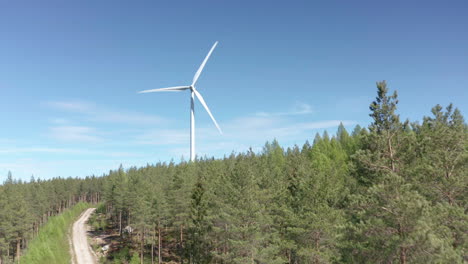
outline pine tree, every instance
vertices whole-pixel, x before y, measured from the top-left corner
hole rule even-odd
[[[0,186],[0,244],[0,263],[3,263],[7,261],[10,241],[11,241],[13,236],[12,215],[13,208],[7,199],[7,196],[3,187],[4,186]]]
[[[314,145],[321,141],[322,139],[322,138],[319,133],[316,133],[315,137],[314,138],[313,145]]]
[[[414,190],[410,184],[405,183],[404,179],[395,174],[389,174],[382,183],[372,186],[365,195],[353,197],[354,201],[352,205],[356,210],[356,218],[360,220],[351,225],[348,235],[344,238],[346,246],[350,250],[347,258],[347,262],[366,263],[460,263],[461,258],[451,246],[452,240],[446,238],[447,233],[441,235],[437,232],[436,215],[429,202]]]
[[[448,229],[449,235],[453,240],[452,246],[456,251],[460,252],[467,248],[468,244],[468,238],[466,232],[461,231],[468,229],[468,216],[462,212],[466,209],[467,197],[466,186],[468,186],[468,130],[463,118],[458,109],[454,110],[452,105],[449,105],[444,113],[441,106],[437,105],[432,110],[433,117],[425,117],[422,126],[415,125],[418,133],[418,157],[411,171],[415,176],[412,180],[420,193],[424,194],[428,200],[437,205],[435,207],[437,219],[436,224],[440,235],[447,235],[447,230],[442,229]]]
[[[345,238],[345,254],[347,261],[356,262],[389,263],[395,262],[404,263],[426,263],[430,261],[438,263],[460,262],[460,256],[449,246],[453,241],[437,231],[436,216],[429,203],[410,183],[414,176],[411,172],[415,157],[413,150],[415,143],[411,133],[406,133],[405,124],[400,124],[399,117],[396,113],[397,95],[388,96],[385,82],[377,83],[378,95],[370,107],[374,121],[370,126],[370,134],[365,138],[364,149],[358,152],[355,157],[361,174],[366,181],[361,181],[368,189],[357,195],[351,197],[353,212],[353,221],[349,226],[348,232]]]
[[[21,189],[22,185],[20,182],[16,182],[13,178],[10,171],[4,184],[4,194],[7,206],[4,211],[8,212],[7,221],[11,224],[7,225],[10,227],[6,231],[8,237],[6,237],[10,244],[14,245],[15,258],[17,262],[20,262],[22,243],[25,239],[29,238],[32,219],[28,205],[24,198],[24,194]]]
[[[444,113],[441,106],[437,105],[432,110],[434,117],[425,117],[422,125],[419,129],[419,147],[420,157],[416,171],[421,177],[417,178],[424,186],[421,191],[427,194],[429,199],[436,201],[443,201],[447,202],[451,205],[462,205],[467,202],[466,191],[466,186],[468,186],[468,153],[467,149],[468,135],[468,129],[464,122],[463,117],[458,109],[453,110],[453,106],[449,105]]]
[[[206,200],[204,179],[200,176],[192,192],[191,199],[191,208],[190,219],[191,221],[189,229],[188,248],[190,263],[198,264],[205,263],[209,263],[211,258],[211,246],[207,237],[209,230],[210,232],[211,226],[207,218],[208,210],[208,205]]]

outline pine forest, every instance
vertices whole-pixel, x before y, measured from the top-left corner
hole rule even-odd
[[[96,231],[115,234],[110,253],[100,259],[101,263],[227,263],[277,264],[336,263],[466,263],[468,259],[468,128],[460,111],[453,106],[434,106],[422,120],[399,120],[397,93],[389,90],[385,81],[377,82],[377,96],[369,107],[372,120],[368,127],[357,126],[350,132],[341,124],[335,134],[317,134],[302,145],[284,148],[274,138],[265,143],[262,151],[256,152],[233,153],[220,159],[200,157],[194,162],[162,162],[141,167],[117,168],[104,175],[84,178],[58,178],[43,180],[33,178],[29,181],[15,180],[14,175],[8,174],[0,187],[0,264],[19,263],[30,254],[29,244],[35,239],[51,217],[58,216],[82,202],[94,205],[97,209],[89,221]]]

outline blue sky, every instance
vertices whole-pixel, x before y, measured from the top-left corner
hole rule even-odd
[[[233,151],[259,150],[265,142],[276,137],[283,146],[302,144],[324,130],[334,133],[340,121],[350,130],[357,124],[367,126],[370,122],[368,106],[376,94],[375,82],[386,79],[391,89],[397,89],[400,97],[399,111],[402,117],[420,121],[435,104],[448,105],[451,101],[466,115],[468,111],[468,2],[463,1],[95,1],[1,1],[0,6],[0,123],[0,181],[10,169],[15,177],[29,179],[31,175],[42,178],[99,175],[122,164],[126,167],[189,157],[189,93],[170,93],[136,94],[141,90],[188,84],[213,43],[219,42],[197,85],[225,134],[219,134],[200,104],[196,102],[197,154],[220,157]]]

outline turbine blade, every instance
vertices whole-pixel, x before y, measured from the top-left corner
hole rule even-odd
[[[165,88],[154,89],[146,90],[138,92],[139,93],[146,93],[157,92],[174,91],[181,91],[185,90],[190,89],[190,86],[179,86],[175,87],[171,87]]]
[[[193,90],[195,94],[208,113],[218,130],[221,134],[223,134],[222,131],[219,126],[212,114],[207,105],[202,96],[198,91],[194,89],[195,90]]]
[[[192,84],[193,87],[195,85],[203,69],[204,68],[207,61],[211,55],[211,54],[217,45],[218,43],[218,41],[216,41],[207,55],[202,63],[194,76]]]

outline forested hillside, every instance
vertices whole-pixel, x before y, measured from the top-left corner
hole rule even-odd
[[[397,112],[397,93],[389,93],[385,82],[378,82],[376,100],[370,106],[371,124],[366,128],[356,127],[350,134],[341,124],[336,135],[316,135],[313,142],[285,149],[276,141],[267,142],[261,152],[234,153],[221,159],[201,158],[195,162],[161,163],[140,168],[118,169],[100,178],[74,179],[56,179],[51,181],[24,183],[11,181],[11,176],[0,189],[0,254],[13,256],[19,247],[23,247],[48,215],[58,213],[66,207],[82,199],[103,200],[109,224],[123,236],[123,228],[131,226],[132,252],[137,252],[141,260],[157,263],[172,261],[180,263],[452,263],[468,262],[467,245],[468,128],[460,112],[450,105],[445,108],[438,105],[420,122],[401,121]]]
[[[22,251],[28,246],[28,242],[38,234],[39,230],[47,221],[52,216],[60,214],[66,209],[71,207],[81,201],[86,202],[97,202],[100,198],[100,191],[102,184],[104,178],[91,177],[84,179],[77,179],[69,178],[65,179],[59,178],[44,181],[32,179],[28,182],[17,181],[13,179],[11,173],[9,173],[6,180],[0,187],[0,264],[5,263],[10,263],[14,259],[15,263],[20,261]]]
[[[109,216],[121,227],[129,225],[135,228],[134,236],[135,246],[145,256],[153,246],[157,263],[158,249],[165,253],[169,249],[174,261],[190,263],[330,263],[334,262],[361,263],[461,263],[466,259],[468,220],[466,213],[468,173],[467,127],[460,112],[452,107],[435,106],[430,117],[425,117],[421,124],[400,121],[397,112],[397,95],[388,93],[385,81],[378,85],[378,96],[370,106],[373,121],[367,129],[356,127],[350,135],[341,125],[336,136],[316,135],[312,144],[283,149],[276,141],[266,143],[262,152],[234,153],[223,159],[201,159],[194,163],[148,165],[143,168],[120,169],[111,173],[105,181],[104,198]]]

